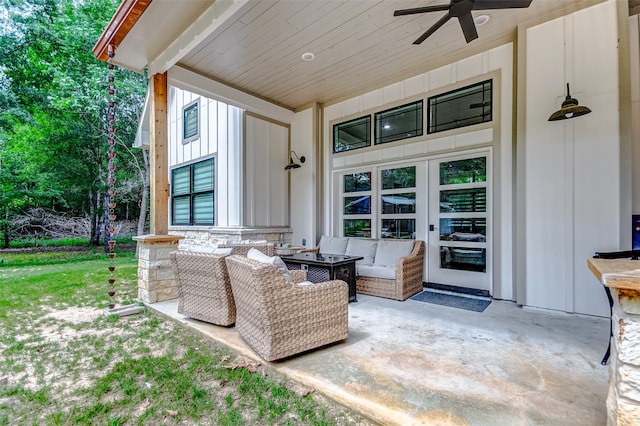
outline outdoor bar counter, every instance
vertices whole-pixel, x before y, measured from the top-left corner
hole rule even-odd
[[[588,260],[588,267],[603,285],[609,288],[613,299],[612,316],[612,323],[611,356],[609,362],[609,391],[607,401],[608,425],[640,425],[640,261],[636,260],[614,259],[601,259],[595,258]]]

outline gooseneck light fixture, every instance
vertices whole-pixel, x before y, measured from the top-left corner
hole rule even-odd
[[[572,98],[570,94],[569,83],[567,83],[567,94],[565,99],[562,104],[561,109],[555,112],[549,117],[548,121],[556,121],[568,119],[584,115],[590,113],[591,111],[587,106],[578,106],[578,99]]]
[[[300,163],[305,163],[306,158],[305,157],[305,156],[298,157],[298,155],[294,152],[296,151],[291,150],[290,153],[290,160],[289,164],[283,169],[288,171],[294,169],[296,169],[301,167],[301,165],[297,163],[293,160],[293,155],[297,158]]]

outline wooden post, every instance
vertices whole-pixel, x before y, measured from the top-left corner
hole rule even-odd
[[[152,81],[153,87],[153,101],[150,137],[150,158],[151,166],[150,199],[150,235],[168,235],[168,210],[169,188],[168,145],[168,97],[167,76],[166,72],[162,74],[155,74]]]

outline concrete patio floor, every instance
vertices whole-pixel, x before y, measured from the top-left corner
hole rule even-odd
[[[608,367],[600,364],[609,331],[609,319],[523,309],[510,302],[494,301],[484,312],[480,313],[409,300],[401,302],[358,294],[358,302],[349,304],[349,338],[345,341],[280,362],[265,363],[248,347],[233,328],[220,327],[187,318],[177,313],[177,300],[148,305],[150,309],[176,320],[226,345],[249,358],[258,360],[292,379],[312,388],[372,420],[387,425],[606,425],[606,400],[608,389]]]

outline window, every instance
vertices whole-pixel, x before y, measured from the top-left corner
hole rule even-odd
[[[194,140],[199,137],[199,100],[196,100],[183,108],[183,144]]]
[[[174,169],[171,173],[171,199],[172,225],[214,225],[215,200],[214,195],[215,171],[214,158],[190,165]]]
[[[409,167],[405,167],[381,170],[380,209],[380,238],[403,239],[415,239],[416,215],[416,166]]]
[[[366,147],[371,145],[371,115],[337,124],[333,126],[333,152],[337,153],[351,150]]]
[[[343,175],[343,235],[346,236],[371,238],[371,199],[372,195],[371,188],[371,172],[363,172]]]
[[[398,140],[419,136],[423,135],[423,100],[380,112],[375,114],[376,131],[375,136],[375,144],[382,144]]]
[[[428,134],[486,122],[492,121],[492,79],[428,98]]]

